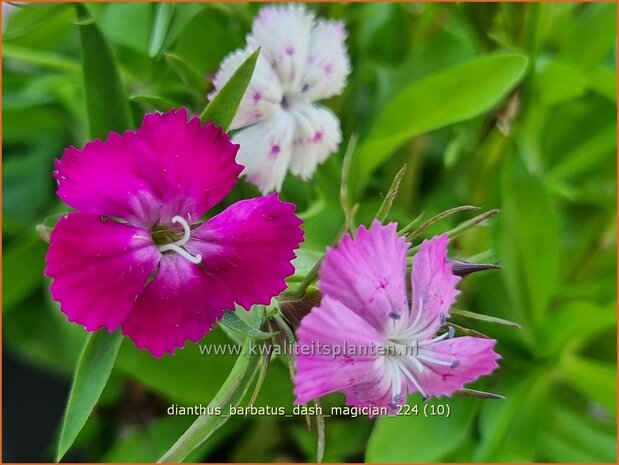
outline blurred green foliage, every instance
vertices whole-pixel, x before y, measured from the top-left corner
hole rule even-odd
[[[505,401],[456,398],[448,400],[454,414],[449,418],[327,418],[325,461],[529,461],[616,462],[616,4],[561,3],[367,4],[310,4],[320,15],[346,20],[353,68],[345,93],[326,103],[341,117],[345,142],[308,184],[288,177],[282,196],[297,203],[304,219],[306,235],[301,268],[333,241],[345,218],[339,203],[342,155],[350,135],[359,135],[359,146],[352,159],[353,200],[359,203],[357,222],[368,223],[379,207],[394,176],[404,163],[409,165],[389,218],[405,224],[422,211],[433,214],[461,204],[501,209],[497,218],[456,238],[451,255],[463,259],[501,262],[503,269],[465,279],[459,307],[520,322],[522,330],[479,323],[473,327],[499,340],[501,369],[475,386],[505,395]],[[53,162],[69,144],[80,146],[90,137],[84,95],[92,85],[112,85],[104,72],[83,81],[81,48],[85,46],[74,5],[30,5],[11,11],[3,30],[3,338],[9,350],[40,369],[70,378],[86,335],[80,327],[69,324],[48,295],[48,283],[42,276],[46,246],[35,233],[35,224],[50,222],[66,208],[54,197]],[[100,38],[112,51],[128,101],[126,110],[135,127],[146,112],[185,105],[196,115],[203,111],[212,76],[224,55],[242,45],[260,4],[93,3],[86,6],[102,33]],[[88,461],[154,461],[186,430],[191,418],[166,416],[168,405],[208,404],[234,364],[234,357],[202,357],[194,345],[157,361],[125,340],[102,398],[75,445]],[[315,460],[315,439],[302,418],[250,417],[230,421],[190,458],[246,461]],[[256,405],[290,406],[294,395],[285,365],[273,362]],[[449,228],[467,216],[463,212],[432,227],[427,236]],[[118,128],[118,115],[102,102],[97,116],[110,117],[109,127]],[[257,195],[255,188],[241,183],[231,197]],[[207,335],[206,343],[226,342],[228,335],[218,329]],[[341,395],[325,398],[325,405],[342,404]]]

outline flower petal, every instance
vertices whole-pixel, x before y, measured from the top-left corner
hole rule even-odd
[[[184,247],[194,256],[199,253],[203,258],[201,266],[195,265],[176,253],[164,254],[154,279],[140,296],[134,309],[123,323],[123,333],[129,336],[139,348],[145,348],[157,357],[183,346],[188,339],[197,342],[207,333],[226,310],[234,310],[235,301],[248,310],[255,304],[269,304],[272,298],[286,288],[285,277],[295,272],[291,262],[295,257],[294,251],[302,240],[301,220],[294,215],[294,204],[279,201],[275,195],[238,202],[192,231],[192,238]]]
[[[230,127],[232,129],[237,129],[273,117],[281,108],[280,104],[283,98],[283,90],[278,78],[264,55],[260,53],[253,75]],[[224,59],[213,81],[214,89],[208,96],[211,101],[253,51],[253,49],[247,47],[231,53]]]
[[[257,186],[263,194],[276,190],[280,191],[289,166],[292,149],[292,144],[294,133],[294,121],[287,112],[281,111],[272,118],[241,130],[234,137],[234,141],[240,145],[237,161],[244,166],[243,174],[249,182]]]
[[[308,57],[302,81],[302,93],[308,100],[313,101],[324,99],[340,94],[345,86],[351,68],[345,41],[346,37],[346,31],[344,23],[340,21],[329,21],[319,20],[312,31]]]
[[[412,304],[411,319],[418,321],[416,327],[428,335],[434,335],[441,325],[441,315],[448,317],[450,307],[455,301],[459,293],[455,286],[460,281],[460,277],[453,275],[447,256],[448,238],[447,233],[429,240],[424,241],[414,258],[411,276],[412,286]],[[420,311],[421,315],[417,318]]]
[[[413,374],[427,395],[432,396],[450,395],[456,390],[484,375],[488,375],[498,367],[497,361],[501,357],[493,351],[496,340],[464,336],[437,342],[420,350],[420,355],[447,362],[451,364],[450,366],[423,361],[424,370]],[[411,383],[408,390],[412,392],[417,390]]]
[[[91,332],[103,327],[111,331],[117,328],[134,305],[137,297],[143,290],[149,276],[158,262],[160,255],[153,243],[150,234],[142,229],[96,216],[74,212],[63,216],[52,231],[46,259],[45,275],[53,279],[50,289],[53,298],[60,303],[60,308],[67,316],[69,321],[79,323]]]
[[[325,295],[319,307],[315,307],[302,321],[296,333],[298,341],[298,353],[295,363],[294,390],[297,405],[333,392],[350,390],[360,384],[380,384],[380,373],[378,369],[382,361],[369,351],[371,346],[375,347],[383,343],[383,336],[363,318],[345,305]],[[341,355],[334,355],[334,351],[340,351]]]
[[[233,308],[228,304],[231,300],[229,291],[214,287],[212,276],[198,266],[175,253],[162,256],[154,278],[140,295],[134,307],[122,324],[122,333],[130,337],[139,349],[146,349],[158,358],[166,352],[173,353],[177,347],[183,347],[187,339],[197,342],[211,329],[218,319],[222,317],[225,310]]]
[[[290,91],[301,90],[301,85],[309,49],[311,32],[315,17],[302,6],[297,5],[273,6],[269,5],[262,8],[254,22],[251,34],[247,37],[247,43],[254,49],[262,46],[262,53],[275,71],[283,88]]]
[[[111,133],[106,141],[97,140],[90,142],[80,151],[73,147],[67,149],[61,159],[57,161],[58,196],[70,206],[85,213],[119,217],[144,227],[150,227],[157,223],[167,223],[176,215],[197,218],[222,199],[232,189],[242,168],[234,162],[237,147],[230,143],[227,135],[211,124],[202,127],[197,117],[188,121],[185,108],[178,111],[172,110],[165,114],[147,114],[138,131],[127,131],[122,135]]]
[[[328,109],[307,104],[293,106],[290,112],[295,121],[295,133],[292,156],[290,163],[290,171],[304,179],[310,178],[319,163],[325,162],[328,156],[336,151],[341,141],[341,133],[338,120],[332,112]]]
[[[269,304],[272,298],[282,292],[286,287],[285,278],[294,273],[294,266],[290,263],[295,257],[295,252],[303,238],[303,233],[299,226],[303,222],[294,214],[295,204],[280,201],[276,193],[263,197],[237,202],[193,231],[191,240],[185,246],[191,254],[201,253],[207,274],[211,277],[213,287],[231,296],[225,308],[234,309],[233,302],[237,303],[247,310],[254,304]]]
[[[406,255],[409,245],[403,238],[397,236],[396,224],[381,225],[378,221],[374,221],[369,230],[362,226],[353,240],[350,235],[346,235],[336,248],[329,248],[320,270],[319,289],[326,295],[338,300],[356,312],[376,329],[384,334],[391,320],[406,316],[408,312],[405,281]]]

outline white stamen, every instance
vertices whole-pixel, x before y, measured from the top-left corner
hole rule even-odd
[[[401,369],[404,374],[415,386],[422,395],[424,398],[428,397],[423,389],[417,380],[414,376],[410,371],[408,367],[404,364],[400,364]]]
[[[420,319],[423,309],[423,300],[420,296],[419,303],[419,308],[417,313],[412,323],[408,325],[405,331],[397,334],[397,339],[407,339],[414,335],[417,330],[416,326]]]
[[[445,332],[445,333],[432,339],[428,340],[420,341],[418,345],[423,346],[430,345],[434,343],[442,340],[450,336],[452,334],[449,332]]]
[[[423,372],[424,370],[424,365],[414,356],[410,356],[406,359],[410,361],[415,365],[415,367],[419,372]]]
[[[190,226],[186,220],[180,216],[177,215],[172,218],[172,222],[180,224],[182,226],[184,233],[182,238],[172,243],[163,245],[158,247],[160,252],[172,251],[175,252],[192,263],[197,264],[201,263],[202,259],[201,254],[192,255],[182,247],[189,241],[191,234]]]
[[[421,354],[417,354],[416,358],[427,362],[430,363],[442,366],[451,366],[453,362],[437,359],[436,358]]]

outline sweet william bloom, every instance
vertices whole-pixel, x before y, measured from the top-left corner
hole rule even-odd
[[[296,360],[295,391],[297,403],[304,403],[335,391],[343,392],[349,405],[368,407],[387,407],[393,409],[406,402],[407,394],[419,392],[423,397],[449,395],[465,384],[496,369],[498,356],[493,350],[496,340],[471,337],[454,337],[450,331],[437,335],[458,293],[455,287],[460,279],[452,273],[447,257],[448,237],[444,235],[425,241],[414,258],[411,276],[412,304],[408,301],[406,283],[406,255],[410,244],[397,235],[395,222],[385,226],[375,221],[369,229],[361,226],[355,239],[347,235],[336,248],[328,250],[320,271],[319,287],[323,294],[321,305],[315,308],[303,319],[297,332],[298,344],[315,350],[300,350]],[[325,348],[340,347],[344,353],[340,356],[329,355]],[[316,350],[319,343],[324,349]]]
[[[275,195],[237,202],[204,222],[199,219],[223,199],[234,186],[242,168],[234,160],[238,147],[230,142],[226,134],[211,124],[201,125],[198,118],[187,120],[186,110],[182,109],[164,114],[147,114],[139,129],[121,134],[111,133],[106,141],[97,140],[87,143],[82,151],[70,146],[57,162],[55,176],[58,182],[58,197],[76,210],[62,217],[51,234],[45,273],[53,279],[51,294],[70,321],[81,324],[90,332],[104,327],[111,332],[119,327],[140,348],[145,348],[157,357],[183,346],[186,340],[198,341],[209,331],[225,310],[233,310],[235,302],[248,310],[252,304],[266,304],[285,288],[284,278],[294,272],[291,261],[302,238],[301,221],[294,214],[294,205],[280,201]]]
[[[243,174],[264,193],[281,189],[287,171],[304,179],[311,177],[319,163],[323,163],[338,147],[341,140],[339,120],[329,109],[315,104],[316,101],[340,94],[345,86],[350,67],[345,41],[346,31],[343,22],[318,20],[302,6],[263,6],[255,20],[245,48],[234,52],[224,59],[214,81],[215,90],[208,97],[213,98],[250,54],[260,46],[261,51],[253,76],[232,124],[233,129],[243,128],[233,138],[241,145],[236,161],[245,166]]]

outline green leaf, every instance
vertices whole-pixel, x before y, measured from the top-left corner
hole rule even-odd
[[[568,302],[546,318],[540,328],[538,338],[544,345],[548,354],[557,355],[566,348],[574,349],[588,342],[602,330],[615,326],[617,322],[616,307],[615,303],[605,308],[600,308],[587,300]]]
[[[426,404],[418,403],[419,413],[417,414],[378,418],[368,442],[366,453],[366,462],[439,462],[442,458],[462,444],[470,434],[472,422],[480,404],[478,399],[465,398],[459,399],[451,398],[446,400],[442,399],[432,401]],[[440,404],[449,404],[452,413],[448,418],[436,416],[425,418],[422,412],[425,405]]]
[[[376,212],[376,217],[380,222],[384,222],[387,216],[391,210],[394,200],[399,190],[401,182],[406,172],[407,167],[405,163],[395,176],[389,189],[377,213]]]
[[[250,338],[259,339],[269,339],[278,333],[264,332],[248,324],[238,316],[236,311],[226,311],[219,323],[234,331]]]
[[[509,461],[528,462],[532,461],[539,443],[539,434],[547,414],[551,382],[547,373],[540,370],[532,370],[528,372],[515,375],[513,371],[505,375],[499,384],[493,388],[505,395],[506,399],[501,402],[484,402],[481,407],[480,416],[480,432],[481,438],[476,449],[472,462],[492,462],[502,460]]]
[[[562,155],[561,161],[554,166],[548,175],[553,179],[578,176],[588,172],[605,163],[616,152],[617,140],[617,132],[616,125],[614,123],[600,129],[596,134],[591,136],[584,142],[573,148],[568,152]]]
[[[175,106],[174,102],[162,97],[151,95],[137,95],[130,97],[129,101],[140,103],[154,108],[159,111],[167,111]]]
[[[119,436],[116,442],[106,453],[101,461],[108,463],[151,463],[157,460],[187,428],[191,423],[193,418],[187,415],[159,417],[144,425],[139,425],[133,429],[127,428],[127,432]],[[234,419],[226,423],[225,427],[218,430],[208,443],[203,444],[187,457],[187,461],[198,462],[215,449],[224,441],[234,435],[242,426],[242,421],[240,417],[238,420]],[[174,408],[179,406],[170,406]]]
[[[9,311],[31,294],[35,288],[41,286],[43,280],[42,276],[44,267],[44,256],[48,246],[35,233],[20,236],[9,243],[4,252],[3,268],[5,272],[2,276],[2,296],[3,312]]]
[[[523,55],[513,54],[500,54],[476,59],[429,76],[406,87],[388,101],[366,139],[359,148],[353,161],[354,180],[358,188],[363,186],[371,174],[398,148],[409,139],[419,134],[475,117],[497,105],[520,80],[523,76],[527,66],[527,59]]]
[[[165,58],[169,65],[179,76],[185,85],[194,90],[203,98],[206,91],[206,81],[199,73],[180,57],[171,53],[166,53]]]
[[[616,43],[617,31],[616,21],[617,7],[614,3],[592,4],[590,8],[584,9],[579,15],[575,27],[571,28],[570,35],[565,47],[562,51],[562,56],[573,64],[583,69],[589,69],[600,63],[604,58],[609,58]]]
[[[2,50],[4,59],[13,59],[54,71],[58,71],[66,73],[75,73],[79,72],[79,63],[71,58],[56,53],[33,49],[9,43],[4,43]]]
[[[457,308],[452,307],[450,310],[451,315],[461,317],[463,318],[476,320],[491,323],[520,328],[520,325],[514,322],[500,318],[494,317],[487,315],[473,312]]]
[[[180,462],[190,453],[207,439],[228,420],[228,414],[229,407],[239,405],[249,388],[256,371],[260,357],[256,355],[249,354],[249,345],[253,342],[248,338],[243,346],[243,352],[238,358],[230,374],[215,397],[209,404],[207,408],[219,407],[223,413],[219,415],[201,415],[195,421],[170,449],[157,461],[161,462]]]
[[[580,412],[578,408],[564,406],[559,403],[559,399],[553,399],[552,414],[552,421],[550,427],[544,434],[542,440],[544,445],[543,456],[543,461],[563,462],[616,463],[617,452],[616,429],[614,422],[598,418],[592,411]]]
[[[615,364],[608,363],[573,355],[568,355],[561,358],[561,367],[571,386],[580,391],[586,398],[594,400],[606,408],[609,413],[615,415],[616,410],[617,368]]]
[[[468,397],[497,400],[506,400],[505,396],[489,392],[471,389],[465,388],[455,390],[454,394],[455,396]]]
[[[175,3],[163,2],[156,4],[156,10],[154,24],[149,49],[149,55],[154,58],[160,51],[163,45],[168,31],[174,15],[175,7]]]
[[[462,211],[475,210],[479,210],[481,207],[471,206],[460,206],[442,212],[434,216],[427,220],[421,225],[412,232],[406,236],[407,240],[411,242],[421,235],[437,222],[454,214]]]
[[[260,53],[260,49],[256,49],[235,72],[230,79],[222,88],[217,95],[208,105],[200,116],[201,122],[212,122],[227,131],[236,113],[246,89],[250,82]]]
[[[78,13],[78,19],[82,22],[79,27],[82,53],[82,66],[87,112],[90,132],[90,136],[94,138],[105,138],[110,131],[123,131],[132,128],[129,103],[120,79],[115,60],[108,44],[95,23],[90,21],[91,17],[85,7],[79,3],[75,5]]]
[[[543,105],[551,106],[581,96],[585,91],[587,83],[585,76],[576,68],[567,63],[557,60],[553,60],[544,67],[534,81],[537,98]]]
[[[523,326],[527,327],[525,319],[529,316],[534,321],[541,321],[557,288],[559,273],[559,254],[560,240],[559,227],[551,201],[545,185],[537,174],[530,171],[516,153],[507,159],[502,170],[502,209],[499,218],[500,251],[499,255],[502,259],[502,276],[506,282],[508,291],[516,309],[521,313]]]
[[[106,384],[113,367],[122,339],[122,334],[118,331],[111,333],[103,329],[90,335],[85,344],[77,366],[64,416],[57,449],[56,462],[63,457],[75,440],[78,434],[84,425],[98,400]]]

